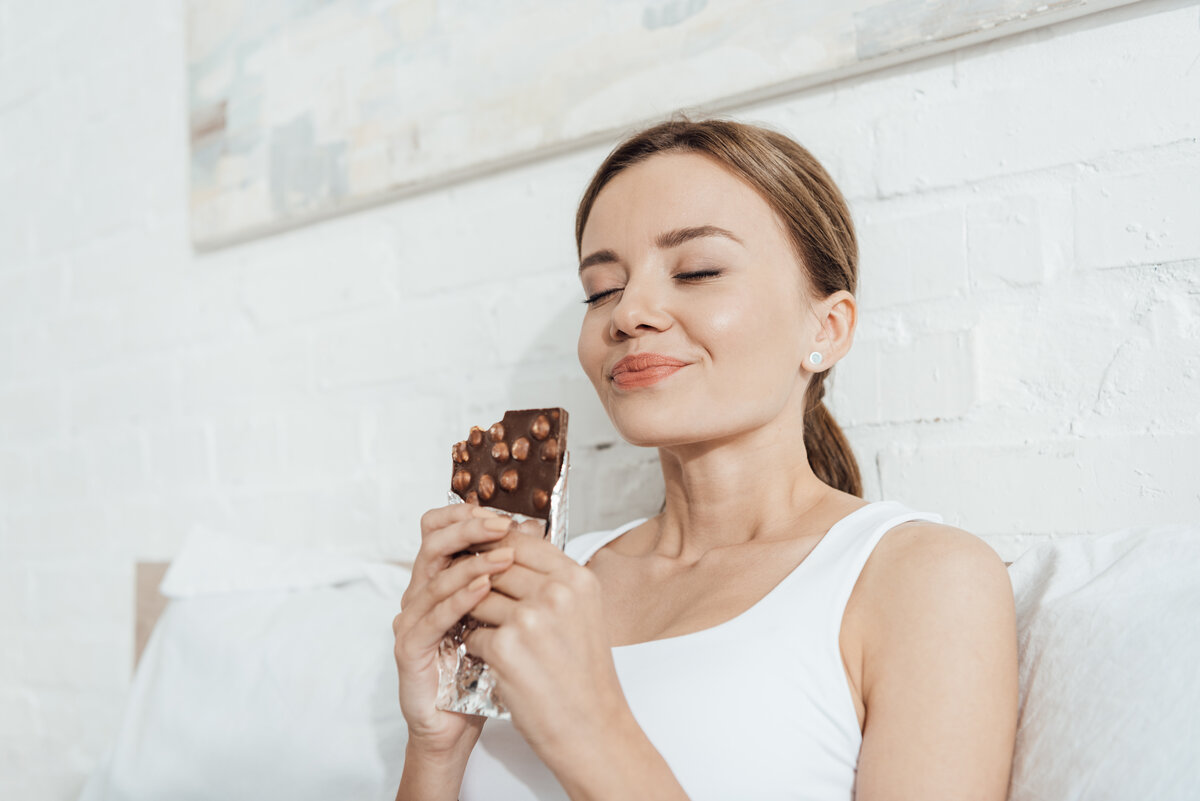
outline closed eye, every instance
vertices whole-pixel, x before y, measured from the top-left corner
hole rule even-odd
[[[594,293],[585,298],[583,302],[589,306],[593,306],[597,304],[602,300],[621,290],[618,288],[605,290]]]
[[[718,277],[722,274],[722,270],[712,269],[708,269],[675,274],[674,279],[689,283],[699,282]],[[620,291],[619,287],[594,293],[585,298],[583,302],[590,306],[594,306],[603,300]]]
[[[676,274],[675,279],[690,282],[703,280],[718,277],[722,274],[720,270],[709,269]]]

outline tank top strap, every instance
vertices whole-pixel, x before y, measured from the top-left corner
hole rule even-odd
[[[868,559],[884,535],[894,527],[906,522],[919,521],[942,523],[943,519],[939,514],[917,511],[895,501],[879,501],[861,508],[843,520],[829,532],[811,556],[816,558],[808,577],[819,576],[818,582],[823,585],[819,591],[827,600],[831,614],[826,618],[836,637],[841,628],[842,617],[855,585]],[[807,590],[816,589],[808,583]]]

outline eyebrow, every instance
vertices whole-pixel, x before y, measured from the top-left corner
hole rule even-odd
[[[741,239],[728,230],[712,225],[703,225],[681,228],[660,234],[655,241],[655,245],[660,249],[674,248],[694,239],[705,237],[717,236],[730,239],[740,244],[744,244]],[[613,249],[602,249],[591,254],[582,260],[579,267],[580,272],[589,267],[597,264],[618,262],[619,258]]]

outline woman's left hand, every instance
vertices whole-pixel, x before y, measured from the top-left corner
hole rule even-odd
[[[468,650],[484,659],[494,672],[501,695],[511,711],[514,726],[547,764],[570,762],[579,750],[596,746],[602,738],[618,733],[630,714],[614,667],[598,581],[592,572],[537,535],[530,537],[527,523],[494,545],[514,547],[513,565],[492,577],[492,591],[472,610],[472,616],[495,627],[473,629],[465,640]],[[561,752],[568,747],[575,753]]]

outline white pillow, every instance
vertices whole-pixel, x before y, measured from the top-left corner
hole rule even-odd
[[[1021,556],[1009,568],[1016,600],[1020,649],[1020,716],[1009,801],[1130,800],[1178,801],[1200,799],[1200,604],[1200,527],[1172,526],[1066,538],[1042,545]]]
[[[391,801],[402,770],[406,728],[398,707],[391,624],[409,573],[398,567],[333,558],[317,552],[275,551],[211,536],[191,538],[164,581],[164,591],[174,596],[143,653],[115,747],[91,778],[80,801],[230,801],[286,798],[290,801]],[[1028,551],[1009,568],[1016,598],[1020,643],[1021,711],[1009,801],[1200,799],[1200,568],[1200,528],[1171,527],[1056,540]]]
[[[318,552],[272,554],[257,544],[241,552],[227,540],[214,546],[212,538],[186,546],[162,585],[176,595],[158,623],[140,662],[115,746],[91,778],[80,801],[223,801],[285,799],[289,801],[391,801],[399,785],[407,729],[399,709],[391,624],[409,573],[399,567],[334,558]],[[262,569],[256,578],[245,566],[256,560]]]

